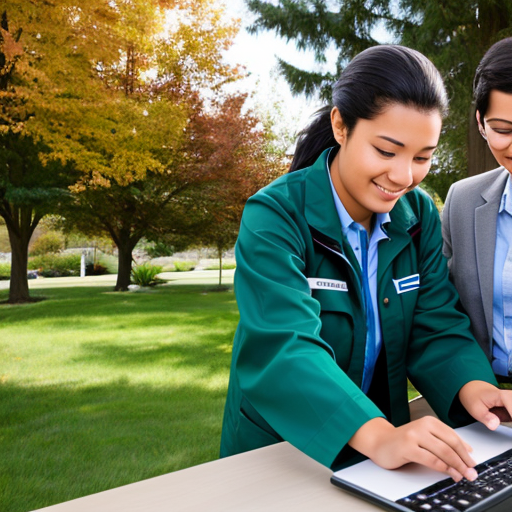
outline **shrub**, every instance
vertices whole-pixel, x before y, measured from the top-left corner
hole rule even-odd
[[[45,254],[47,255],[37,256],[29,258],[28,265],[28,270],[39,270],[40,275],[44,277],[60,277],[71,276],[80,274],[81,256],[80,254]]]
[[[108,268],[105,266],[98,263],[94,264],[95,263],[87,263],[86,266],[85,271],[86,275],[90,275],[95,276],[108,274],[109,272]]]
[[[37,238],[31,246],[30,250],[30,254],[35,256],[42,255],[50,253],[58,253],[65,248],[65,244],[64,237],[59,233],[54,231],[50,231]]]
[[[131,278],[132,282],[140,286],[150,286],[155,285],[163,281],[155,277],[162,271],[162,266],[153,265],[149,263],[146,263],[136,266],[132,269]]]
[[[181,261],[175,261],[174,264],[174,271],[179,272],[187,271],[191,271],[194,270],[196,264],[195,262]]]
[[[166,257],[170,257],[175,252],[174,247],[163,242],[156,242],[151,245],[147,245],[145,248],[147,255],[151,258]]]
[[[0,263],[0,280],[8,280],[10,279],[11,265],[8,263]]]

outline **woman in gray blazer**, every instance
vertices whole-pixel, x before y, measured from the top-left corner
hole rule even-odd
[[[460,294],[461,304],[471,319],[474,335],[490,360],[499,382],[512,382],[512,185],[510,175],[512,171],[512,37],[496,42],[487,52],[478,66],[474,81],[474,98],[476,105],[476,119],[480,132],[500,166],[494,170],[462,180],[452,185],[447,196],[443,213],[444,254],[448,258],[451,277]]]

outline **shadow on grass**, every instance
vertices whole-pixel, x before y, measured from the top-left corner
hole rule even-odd
[[[0,511],[25,512],[170,472],[217,458],[225,391],[206,390],[199,386],[182,386],[178,389],[135,386],[121,381],[113,384],[75,389],[62,386],[27,388],[5,384],[0,385],[0,451],[2,455],[0,478]]]
[[[229,352],[238,315],[233,293],[207,293],[203,285],[158,288],[150,293],[112,293],[110,287],[50,288],[38,289],[49,299],[43,302],[0,308],[0,346],[4,363],[0,376],[0,512],[25,512],[194,465],[217,458],[230,358]]]
[[[84,363],[127,369],[134,367],[146,366],[167,368],[171,373],[175,365],[181,369],[193,368],[199,371],[203,377],[207,377],[229,367],[231,357],[230,352],[232,335],[204,333],[197,335],[194,343],[169,342],[165,343],[152,343],[130,346],[117,344],[89,343],[80,344],[82,355],[73,358],[73,363]]]

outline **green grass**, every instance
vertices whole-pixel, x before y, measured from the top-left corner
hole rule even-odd
[[[25,512],[177,470],[217,458],[222,418],[231,354],[231,344],[239,314],[232,291],[215,293],[216,272],[177,276],[172,284],[134,293],[112,293],[114,277],[39,279],[30,282],[33,297],[44,296],[48,300],[21,306],[0,305],[0,512]],[[0,290],[0,301],[7,299],[7,290]],[[418,393],[411,387],[410,398]],[[233,277],[228,270],[227,282]]]
[[[233,293],[206,293],[204,285],[159,286],[144,293],[113,293],[111,286],[65,287],[44,288],[44,281],[31,293],[35,296],[44,296],[49,300],[22,306],[0,306],[0,511],[5,512],[24,512],[187,467],[217,458],[224,401],[227,386],[231,344],[238,317]],[[0,300],[6,299],[7,291],[0,291]]]
[[[223,263],[222,265],[222,269],[225,270],[235,269],[236,268],[236,264],[234,263]],[[219,270],[220,266],[219,264],[211,264],[213,265],[206,266],[205,269],[206,270]]]

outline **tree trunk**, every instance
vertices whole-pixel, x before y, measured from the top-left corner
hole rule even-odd
[[[30,302],[30,297],[28,283],[27,269],[28,265],[28,246],[30,238],[26,239],[18,234],[14,233],[11,229],[8,229],[11,248],[11,270],[9,296],[8,302],[12,304],[19,303]]]
[[[471,109],[468,137],[468,176],[473,176],[498,167],[498,164],[489,148],[487,143],[480,134],[475,116],[475,108],[473,105]]]
[[[27,271],[28,263],[28,248],[31,237],[34,231],[42,217],[42,214],[34,211],[31,207],[20,207],[3,202],[1,214],[5,221],[8,232],[11,249],[11,274],[10,278],[9,303],[22,303],[31,301],[29,292]]]
[[[118,250],[118,269],[117,280],[115,288],[115,291],[127,291],[131,281],[131,277],[132,261],[133,257],[132,254],[135,244],[129,243],[122,243],[117,246]]]
[[[219,265],[219,281],[218,286],[220,287],[222,284],[222,248],[220,247],[218,247]]]

